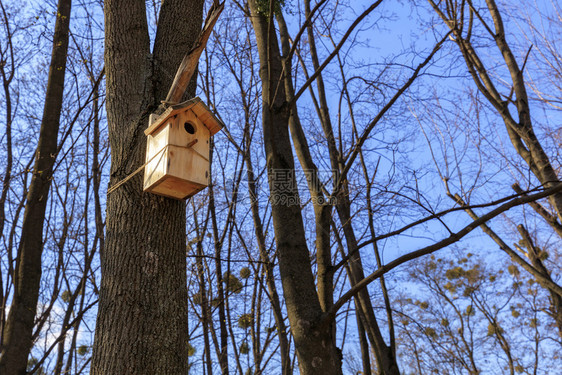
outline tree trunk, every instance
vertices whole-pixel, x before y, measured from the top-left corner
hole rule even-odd
[[[32,338],[41,280],[41,258],[43,250],[43,227],[47,202],[57,150],[57,142],[63,97],[69,34],[69,27],[71,8],[71,0],[59,0],[53,40],[53,47],[43,114],[33,172],[26,203],[14,279],[15,288],[12,302],[2,339],[0,359],[0,374],[26,374],[27,360],[33,344]]]
[[[277,249],[279,256],[279,266],[288,315],[295,344],[301,374],[341,374],[341,353],[334,344],[332,331],[329,325],[321,327],[318,323],[322,316],[322,310],[314,282],[301,213],[298,191],[296,185],[294,162],[288,128],[290,112],[285,97],[284,87],[281,74],[282,70],[281,58],[272,17],[267,18],[258,11],[255,0],[250,0],[251,17],[256,37],[260,59],[260,75],[262,83],[262,96],[263,100],[262,119],[273,222]]]
[[[380,374],[389,375],[399,375],[400,373],[394,352],[390,346],[386,344],[377,320],[367,287],[357,293],[356,298],[356,306],[361,309],[358,312],[362,320],[364,328],[375,352],[375,356]],[[365,278],[361,256],[357,250],[358,244],[351,222],[350,207],[351,205],[347,198],[350,194],[340,194],[336,207],[340,220],[343,224],[343,230],[348,249],[348,253],[351,253],[346,269],[352,286]]]
[[[222,246],[222,242],[219,237],[215,202],[214,187],[210,187],[209,196],[209,210],[212,222],[213,239],[215,250],[215,262],[217,282],[216,281],[217,291],[217,297],[220,302],[218,307],[220,342],[219,349],[217,353],[222,375],[228,375],[229,371],[228,358],[228,333],[226,321],[225,301],[225,294],[222,275],[223,275],[221,258]],[[214,151],[214,143],[211,139],[210,150],[210,159],[211,163],[209,169],[209,173],[213,176],[213,169],[212,158]]]
[[[274,317],[278,335],[280,349],[281,363],[281,371],[282,375],[292,375],[292,371],[289,340],[287,336],[288,332],[283,315],[281,305],[280,299],[275,282],[274,269],[274,265],[270,258],[266,245],[262,220],[259,214],[259,210],[256,183],[253,167],[249,153],[249,148],[250,138],[248,138],[245,154],[245,163],[247,171],[248,188],[251,199],[250,204],[260,256],[260,260],[264,263],[265,276],[268,293]]]
[[[102,279],[95,341],[91,369],[91,374],[185,374],[188,370],[187,342],[188,338],[187,312],[185,202],[142,193],[141,175],[137,175],[108,196],[106,237],[101,260]],[[164,99],[183,56],[191,46],[201,26],[203,1],[171,0],[162,3],[152,57],[144,1],[139,0],[107,0],[104,6],[106,34],[105,64],[106,68],[108,129],[111,147],[111,185],[116,184],[143,163],[146,141],[143,131],[147,127],[149,114],[155,111],[160,101]],[[195,86],[193,81],[187,91],[188,96],[194,96]]]
[[[375,355],[381,374],[400,374],[392,347],[386,344],[378,324],[367,288],[356,295],[356,306],[362,309],[358,312],[372,345],[375,350]],[[351,204],[346,184],[343,185],[342,192],[337,196],[336,211],[342,224],[349,252],[352,252],[349,265],[346,269],[352,285],[365,277],[360,254],[356,251],[357,241],[352,224],[350,210]],[[319,115],[323,131],[327,142],[334,183],[339,180],[341,165],[339,153],[337,149],[329,112],[322,75],[320,72],[316,79],[319,102]],[[309,24],[307,29],[311,60],[315,71],[320,71],[320,65],[316,48],[313,27]],[[302,133],[302,129],[298,123],[298,117],[293,109],[293,120],[298,126],[291,127],[291,132],[295,133],[294,138],[295,147],[308,148],[304,136],[297,137],[296,134]],[[304,0],[305,14],[308,18],[310,11],[310,1]],[[305,162],[308,170],[316,170],[316,166],[311,162]],[[302,152],[298,154],[300,160],[306,160],[307,153]],[[319,270],[319,290],[321,285],[320,280],[321,262],[318,258]],[[330,223],[331,215],[326,218]],[[317,226],[320,221],[317,214]],[[315,205],[315,214],[318,209]],[[291,71],[286,67],[285,71]],[[329,228],[328,224],[323,228]],[[318,248],[319,253],[322,248]],[[324,232],[328,231],[322,228]]]

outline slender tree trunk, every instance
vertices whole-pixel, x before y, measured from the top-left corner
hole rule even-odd
[[[358,314],[362,319],[369,338],[375,350],[376,357],[381,374],[400,374],[392,346],[386,345],[374,313],[368,290],[364,289],[357,294],[357,305],[361,310]],[[360,254],[356,251],[357,241],[352,224],[350,210],[351,204],[345,183],[341,193],[337,195],[336,210],[343,227],[348,249],[351,253],[349,265],[346,269],[353,284],[365,277]],[[324,134],[327,140],[330,162],[332,169],[334,182],[338,180],[341,166],[339,153],[337,149],[329,112],[322,75],[321,72],[316,79],[319,101],[319,114]],[[318,71],[320,67],[312,25],[308,25],[307,29],[311,59],[313,63],[314,70]],[[310,1],[304,0],[306,15],[310,14]],[[303,142],[294,142],[298,144]]]
[[[21,241],[18,251],[14,280],[15,288],[12,302],[2,339],[0,359],[0,374],[26,374],[27,360],[33,344],[32,338],[41,280],[41,266],[43,226],[54,164],[57,152],[57,142],[63,97],[69,34],[69,27],[71,8],[71,0],[59,0],[53,40],[53,47],[43,114],[32,179],[29,187],[22,226]]]
[[[518,225],[517,228],[524,242],[527,249],[527,256],[536,270],[540,272],[548,280],[552,281],[550,271],[545,266],[541,258],[541,250],[536,247],[533,242],[529,233],[523,225]],[[550,295],[550,314],[556,322],[560,336],[562,337],[562,297],[555,291],[550,288],[546,287]]]
[[[12,117],[13,113],[10,86],[14,73],[14,68],[13,66],[11,74],[7,75],[3,65],[0,68],[0,74],[2,77],[5,100],[6,112],[5,116],[6,126],[5,134],[6,142],[6,153],[5,157],[6,161],[6,167],[2,183],[2,191],[0,195],[0,238],[3,237],[5,220],[5,206],[10,185],[13,163],[12,140]],[[8,41],[11,47],[11,40]]]
[[[369,346],[364,328],[361,317],[356,313],[357,329],[358,333],[361,352],[361,358],[363,370],[363,375],[371,375],[371,370],[370,353]],[[359,310],[359,308],[356,301],[356,309]]]
[[[291,107],[289,123],[290,132],[298,159],[302,168],[305,172],[314,210],[315,220],[317,272],[318,276],[317,284],[319,298],[323,311],[327,311],[333,304],[333,276],[331,260],[330,224],[332,217],[332,207],[326,200],[322,191],[317,167],[312,158],[307,140],[302,128],[296,104]],[[283,78],[287,103],[294,99],[294,88],[292,83],[291,60],[288,55],[290,50],[290,39],[285,21],[280,10],[276,15],[279,27],[279,32],[283,55]]]
[[[91,374],[185,374],[188,370],[187,346],[188,336],[187,314],[185,202],[142,193],[141,175],[137,176],[108,195],[106,236],[101,261],[102,280],[95,341],[91,369]],[[109,0],[104,3],[105,23],[105,56],[107,99],[108,129],[111,147],[111,185],[119,182],[143,163],[146,140],[142,131],[147,127],[149,115],[165,97],[184,54],[190,49],[201,26],[203,1],[171,0],[162,3],[153,51],[151,56],[145,5],[143,0]],[[195,88],[193,80],[187,91],[188,96],[193,96]]]
[[[289,109],[286,101],[281,74],[282,68],[281,58],[272,17],[267,18],[258,12],[255,0],[249,0],[252,15],[251,20],[254,26],[260,59],[260,75],[262,82],[262,122],[268,174],[273,223],[279,260],[279,266],[288,315],[295,344],[301,374],[341,374],[341,354],[334,344],[332,331],[329,326],[317,325],[322,316],[322,310],[314,282],[301,213],[298,191],[296,187],[295,171],[288,127],[289,119]],[[281,177],[285,182],[281,183]]]
[[[248,136],[248,142],[245,155],[245,163],[247,171],[248,184],[248,188],[251,199],[251,208],[260,257],[260,259],[264,264],[266,283],[272,308],[278,334],[280,349],[282,371],[282,375],[292,375],[292,369],[289,346],[289,342],[287,337],[288,331],[283,316],[280,299],[275,282],[274,271],[274,266],[269,256],[266,246],[262,221],[259,215],[259,210],[255,177],[252,164],[249,153],[249,145],[250,141]]]
[[[197,248],[196,253],[196,257],[197,275],[199,287],[199,297],[201,301],[201,322],[203,330],[205,366],[207,370],[207,374],[212,374],[212,370],[211,347],[209,337],[209,327],[211,324],[211,317],[206,288],[205,277],[205,267],[203,263],[203,247],[201,242],[204,235],[202,232],[198,232],[200,238],[198,238],[196,245]]]
[[[102,207],[100,197],[101,168],[99,163],[100,141],[100,127],[99,94],[98,87],[96,87],[93,106],[94,113],[93,126],[93,139],[92,144],[93,150],[92,172],[94,204],[94,212],[96,233],[96,237],[99,242],[99,247],[100,255],[103,251],[104,245],[104,223],[102,215]]]
[[[226,375],[229,373],[228,358],[228,333],[226,321],[226,316],[224,300],[225,296],[223,281],[222,262],[221,257],[222,243],[219,238],[216,211],[214,191],[214,187],[210,185],[209,198],[209,211],[211,216],[213,235],[215,250],[215,262],[217,282],[217,297],[220,302],[218,308],[220,336],[220,345],[218,355],[219,362],[221,369],[221,374]],[[209,170],[212,177],[213,174],[213,169],[212,158],[214,150],[214,143],[211,138],[210,155],[211,164]]]

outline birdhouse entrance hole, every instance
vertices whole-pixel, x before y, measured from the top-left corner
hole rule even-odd
[[[195,134],[196,129],[195,129],[194,125],[190,122],[185,122],[184,124],[184,128],[187,133],[191,134]]]

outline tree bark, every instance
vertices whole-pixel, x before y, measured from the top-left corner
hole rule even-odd
[[[71,8],[71,0],[59,0],[53,40],[53,46],[44,107],[32,178],[28,191],[21,232],[21,242],[19,246],[14,279],[15,288],[12,302],[2,339],[0,358],[0,374],[26,374],[27,360],[33,344],[32,338],[41,280],[41,258],[43,250],[43,227],[48,197],[57,150],[57,142],[63,98],[69,35],[69,27]]]
[[[185,202],[142,193],[141,176],[137,175],[108,196],[106,237],[101,262],[102,275],[98,315],[91,370],[91,374],[185,374],[188,370],[187,342],[188,338],[186,270],[186,233]],[[145,2],[140,0],[107,0],[104,9],[106,33],[105,37],[106,49],[105,54],[108,127],[111,149],[111,186],[121,180],[143,163],[146,140],[142,131],[147,127],[149,114],[155,111],[160,101],[164,99],[184,54],[192,45],[201,26],[203,0],[170,0],[162,3],[152,56],[149,49],[150,45],[146,15]],[[188,97],[196,94],[193,80],[187,91]]]

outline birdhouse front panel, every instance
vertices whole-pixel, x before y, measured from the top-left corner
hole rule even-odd
[[[223,126],[199,99],[195,98],[187,102],[171,107],[149,124],[149,128],[144,132],[147,136],[146,162],[144,182],[144,191],[179,199],[184,199],[198,192],[209,185],[209,167],[210,137]]]
[[[205,159],[209,161],[209,149],[210,133],[203,122],[202,123],[191,109],[182,113],[177,114],[172,123],[169,136],[170,144],[182,147],[188,147],[192,149]]]

